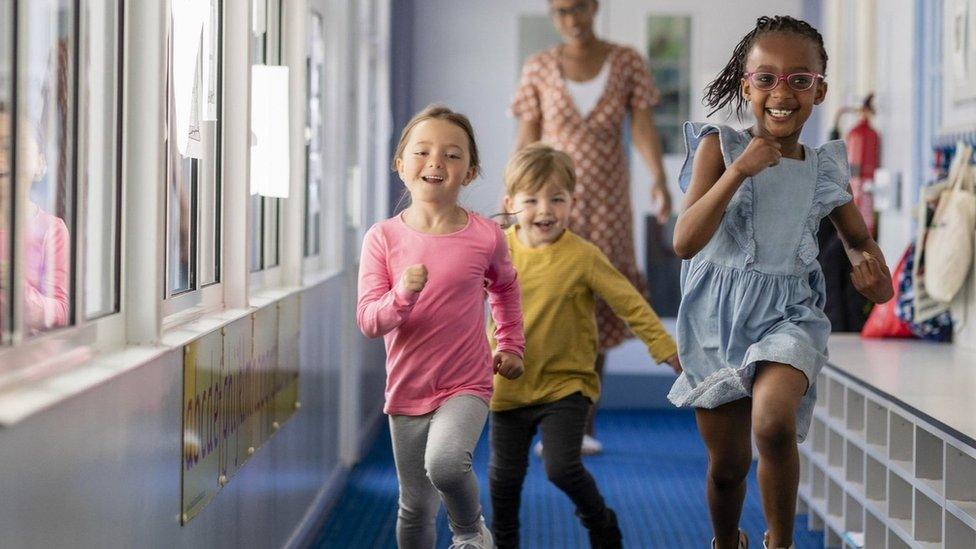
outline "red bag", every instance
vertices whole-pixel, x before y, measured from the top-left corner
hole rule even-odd
[[[875,304],[861,332],[861,338],[910,338],[915,336],[907,323],[898,318],[896,311],[898,304],[899,285],[903,276],[904,270],[909,254],[913,252],[913,247],[909,246],[903,254],[892,275],[892,283],[895,294],[892,299],[882,304]]]

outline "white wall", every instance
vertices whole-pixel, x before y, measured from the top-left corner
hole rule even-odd
[[[446,0],[425,0],[416,4],[414,22],[413,106],[415,111],[432,102],[443,102],[469,116],[474,126],[483,166],[483,176],[462,195],[465,204],[479,212],[490,214],[499,211],[503,170],[514,144],[516,122],[505,114],[515,88],[519,71],[518,46],[518,17],[523,14],[546,14],[547,4],[544,0],[493,0],[489,2]],[[634,47],[643,52],[646,16],[651,13],[680,13],[693,15],[692,64],[693,119],[704,119],[704,108],[700,105],[701,90],[726,64],[736,43],[753,27],[758,16],[776,14],[802,16],[802,0],[757,0],[746,3],[723,0],[654,0],[602,0],[597,26],[599,35]],[[649,212],[650,175],[636,153],[632,157],[632,193],[635,210],[635,238],[639,262],[643,265],[644,234],[643,215]],[[676,205],[681,203],[675,180],[683,155],[671,155],[664,160]]]
[[[871,123],[881,136],[881,167],[890,171],[900,179],[902,198],[900,208],[880,211],[878,240],[889,264],[895,265],[912,236],[913,189],[921,184],[920,179],[929,175],[915,165],[915,151],[923,137],[923,129],[914,108],[914,99],[924,84],[918,82],[915,50],[917,46],[915,4],[912,0],[886,0],[881,10],[875,1],[832,0],[826,3],[825,37],[831,50],[830,90],[824,106],[831,121],[840,106],[857,106],[868,93],[875,92],[876,115]],[[842,119],[841,132],[846,132],[856,120],[852,115]]]
[[[347,317],[343,307],[344,297],[354,293],[350,277],[337,277],[302,292],[299,386],[302,408],[258,451],[203,510],[184,527],[179,525],[182,424],[182,347],[0,432],[0,493],[0,528],[3,547],[144,547],[259,548],[280,547],[288,540],[321,490],[341,471],[338,452],[340,340],[334,319]]]
[[[918,186],[925,175],[914,163],[914,152],[923,136],[914,109],[909,108],[918,92],[917,71],[915,51],[916,43],[914,4],[913,0],[885,0],[884,9],[873,15],[877,30],[874,45],[876,104],[877,114],[874,124],[882,135],[881,166],[897,174],[900,180],[902,198],[900,208],[884,211],[879,214],[879,243],[890,265],[895,264],[912,236],[912,188]]]

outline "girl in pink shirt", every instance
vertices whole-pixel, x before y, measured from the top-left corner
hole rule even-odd
[[[521,375],[524,340],[518,285],[504,236],[497,224],[462,208],[458,203],[459,191],[476,177],[480,167],[471,124],[465,116],[440,106],[432,106],[419,113],[404,127],[392,164],[406,186],[412,203],[399,215],[375,225],[365,234],[359,272],[357,323],[367,337],[384,336],[387,358],[386,404],[400,489],[396,539],[400,548],[433,548],[435,541],[435,519],[441,500],[445,505],[453,534],[452,547],[490,548],[494,545],[481,513],[477,480],[471,468],[472,453],[486,422],[494,372],[512,380]],[[484,297],[486,291],[496,328],[497,350],[492,356],[485,333]]]
[[[69,319],[70,235],[64,220],[46,212],[31,200],[26,220],[26,230],[23,237],[25,267],[23,271],[23,307],[24,321],[30,335],[68,325]],[[18,181],[29,181],[31,185],[42,177],[47,167],[34,128],[24,120],[20,120],[18,130],[22,136],[23,154],[17,159]],[[10,254],[8,247],[8,228],[4,221],[0,226],[0,309],[7,308],[8,290],[2,286],[8,281]],[[0,146],[0,208],[8,208],[11,163],[6,151]],[[0,144],[8,143],[11,137],[12,122],[10,114],[0,103]],[[4,326],[4,317],[0,313],[0,330],[10,330],[10,326]],[[4,212],[0,212],[0,222]]]

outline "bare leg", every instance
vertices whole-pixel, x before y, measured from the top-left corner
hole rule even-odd
[[[768,527],[768,547],[789,547],[792,543],[797,491],[799,479],[799,460],[796,436],[796,414],[801,400],[807,389],[808,382],[804,373],[788,365],[779,363],[764,363],[758,369],[753,387],[752,423],[759,454],[758,478],[764,512]]]
[[[707,448],[709,462],[707,478],[707,498],[717,548],[738,548],[738,526],[746,490],[746,479],[752,459],[750,429],[751,399],[745,398],[711,409],[695,409],[698,428]]]
[[[597,410],[597,404],[590,405],[585,431],[585,435],[594,436],[595,430],[595,417]],[[603,372],[606,359],[606,354],[603,352],[599,352],[595,361],[594,367],[602,385]]]

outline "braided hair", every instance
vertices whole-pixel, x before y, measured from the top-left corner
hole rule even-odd
[[[734,50],[731,58],[725,67],[713,81],[705,87],[703,103],[712,109],[707,115],[710,116],[735,100],[735,114],[741,113],[745,101],[740,92],[740,82],[744,75],[746,59],[754,44],[764,35],[775,33],[793,33],[809,39],[814,43],[823,63],[823,70],[825,74],[828,58],[824,45],[823,37],[817,30],[806,22],[789,16],[762,16],[757,19],[756,27],[740,40]]]

